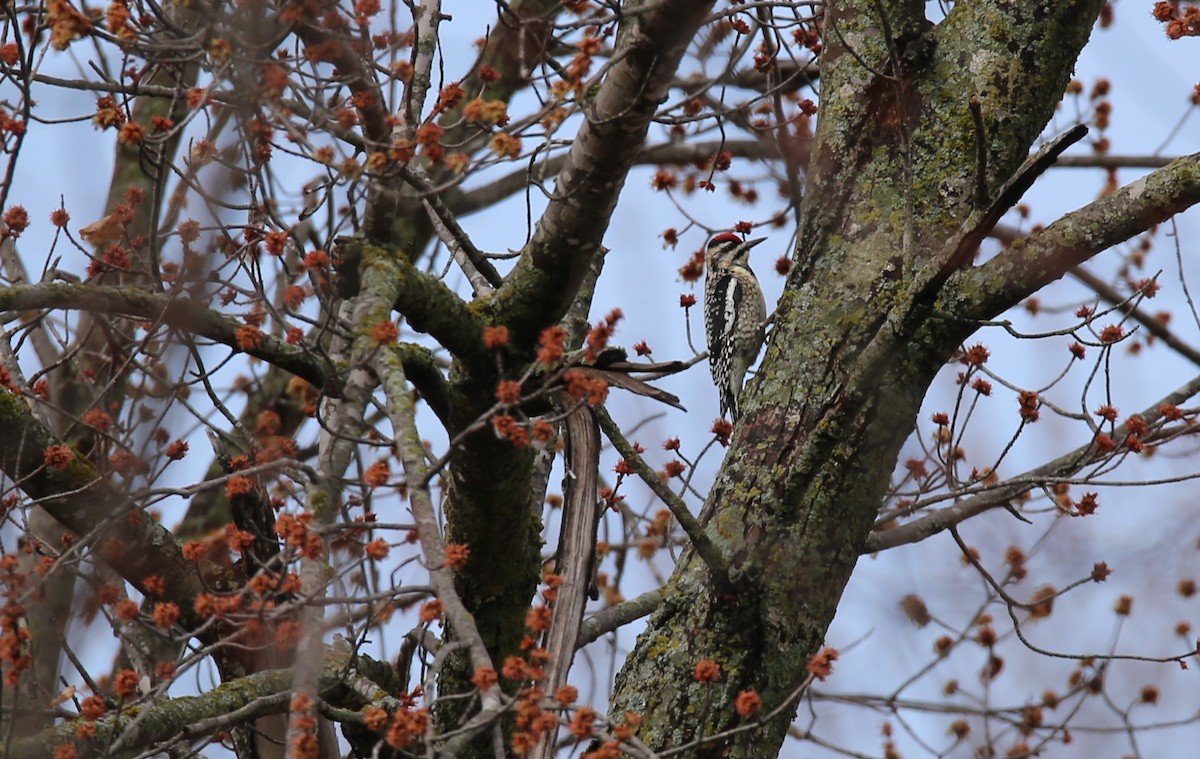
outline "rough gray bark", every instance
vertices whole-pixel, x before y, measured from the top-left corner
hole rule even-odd
[[[795,711],[794,702],[869,533],[897,455],[934,373],[983,318],[1015,303],[1029,291],[1028,283],[978,296],[985,271],[1002,277],[1000,265],[965,274],[951,256],[956,230],[980,212],[1019,166],[1054,110],[1103,2],[959,2],[937,27],[924,21],[921,3],[841,1],[826,5],[821,113],[793,264],[761,371],[749,387],[745,413],[702,514],[709,532],[728,558],[735,593],[717,593],[708,569],[693,553],[680,562],[658,608],[618,678],[609,716],[635,711],[645,720],[638,736],[656,750],[687,748],[675,756],[761,757],[776,754]],[[762,715],[784,706],[754,729],[721,734],[746,723],[733,706],[744,689],[762,696]],[[981,103],[986,170],[981,179],[970,100]],[[714,660],[722,670],[718,682],[698,684],[692,676],[700,660]],[[1194,203],[1194,160],[1177,201]],[[1148,215],[1166,218],[1175,211],[1168,202],[1129,226],[1144,230]],[[1067,269],[1039,268],[1034,289],[1062,275]],[[1075,264],[1103,247],[1074,248]]]

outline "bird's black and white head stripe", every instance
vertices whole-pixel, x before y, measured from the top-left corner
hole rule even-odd
[[[747,265],[748,255],[751,248],[760,243],[764,239],[743,240],[734,233],[721,233],[713,237],[709,242],[706,248],[706,263],[711,271],[716,268],[726,267],[735,264]]]

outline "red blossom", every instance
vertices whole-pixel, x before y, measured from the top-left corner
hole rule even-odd
[[[420,610],[419,617],[421,622],[426,624],[431,623],[441,618],[444,611],[442,602],[436,599],[433,599],[423,604]]]
[[[507,327],[503,326],[489,326],[484,328],[483,333],[483,341],[485,346],[489,349],[495,349],[505,347],[509,344],[509,332]]]
[[[538,606],[532,608],[527,612],[525,620],[525,627],[529,630],[536,633],[544,632],[549,629],[552,613],[549,607],[545,606]]]
[[[372,339],[377,343],[381,345],[390,345],[395,343],[399,335],[399,330],[398,325],[394,322],[389,320],[377,324],[372,330]]]
[[[114,691],[119,698],[127,700],[132,698],[138,693],[138,686],[141,679],[137,672],[127,669],[121,669],[113,680]]]
[[[114,613],[117,618],[123,621],[131,621],[137,618],[140,612],[140,608],[137,602],[131,599],[126,598],[117,603]]]
[[[623,317],[623,313],[618,309],[614,309],[602,322],[595,325],[589,332],[586,338],[587,351],[586,356],[588,361],[594,361],[600,352],[606,348],[609,340],[615,331],[616,325]]]
[[[85,719],[93,721],[98,719],[103,716],[107,711],[107,707],[103,698],[98,695],[93,695],[84,699],[81,704],[80,711],[80,716]]]
[[[1175,405],[1164,404],[1159,407],[1159,411],[1167,421],[1181,421],[1184,417],[1183,412]]]
[[[520,402],[521,396],[521,386],[519,382],[512,380],[503,380],[498,383],[495,396],[500,403],[507,405],[514,405]]]
[[[492,667],[481,667],[476,669],[471,681],[480,691],[486,691],[495,686],[498,682],[498,674]]]
[[[177,440],[171,444],[163,454],[166,455],[169,460],[178,461],[187,455],[187,443],[181,440]]]
[[[696,251],[692,255],[687,263],[679,269],[679,276],[686,282],[696,282],[703,276],[704,268],[704,251]],[[681,295],[681,305],[686,307],[691,304],[684,304]],[[692,305],[695,301],[694,296],[687,296],[692,298]]]
[[[113,419],[108,413],[101,409],[93,408],[85,412],[82,418],[83,423],[87,426],[102,432],[111,429],[113,425]]]
[[[1032,423],[1038,421],[1040,414],[1039,408],[1040,402],[1038,393],[1035,391],[1021,391],[1019,394],[1019,412],[1021,417],[1024,422]]]
[[[44,463],[51,469],[57,471],[64,471],[70,464],[74,457],[74,452],[69,446],[63,445],[50,445],[43,451]]]
[[[445,566],[455,571],[460,571],[465,569],[470,555],[470,548],[465,544],[448,543],[445,547]]]
[[[818,679],[823,681],[832,674],[833,662],[838,659],[839,653],[837,649],[828,646],[822,648],[810,661],[807,666],[808,671]]]
[[[318,249],[310,252],[305,255],[304,262],[305,267],[309,269],[327,269],[331,264],[331,259],[326,251]]]
[[[433,109],[433,115],[442,113],[455,107],[462,99],[465,95],[464,89],[457,83],[452,83],[442,88]]]
[[[381,487],[386,485],[391,476],[390,467],[387,459],[381,458],[370,465],[364,473],[363,480],[368,487]]]
[[[3,222],[7,228],[2,235],[16,239],[29,227],[29,217],[25,208],[19,205],[10,206],[3,214]]]
[[[738,714],[744,718],[749,719],[757,715],[762,706],[762,697],[752,689],[739,692],[735,700],[735,709]]]
[[[492,419],[493,428],[497,436],[507,440],[517,448],[529,446],[529,431],[510,415],[504,414],[499,414]]]
[[[578,689],[570,685],[564,685],[554,692],[554,700],[564,706],[569,706],[578,699]]]
[[[1076,505],[1076,512],[1081,516],[1086,516],[1094,514],[1098,507],[1097,497],[1097,493],[1086,493]]]
[[[152,617],[156,625],[165,630],[168,630],[176,624],[180,617],[180,611],[177,605],[172,602],[159,602],[153,607]]]
[[[489,147],[494,154],[500,157],[516,158],[521,154],[522,144],[520,138],[505,132],[501,132],[494,135],[489,142]]]
[[[547,444],[554,436],[554,426],[549,422],[543,419],[539,419],[533,423],[532,432],[534,439],[541,444]]]
[[[1106,326],[1102,329],[1099,335],[1100,342],[1106,344],[1111,344],[1120,341],[1124,336],[1124,331],[1121,325],[1114,324]]]
[[[207,546],[202,542],[198,540],[194,540],[186,542],[182,549],[184,557],[191,561],[199,561],[203,559],[207,556]]]
[[[505,660],[501,672],[506,679],[513,680],[524,679],[527,666],[527,662],[523,658],[516,656],[508,656]]]
[[[720,675],[720,667],[718,663],[709,659],[703,659],[696,663],[694,670],[693,679],[699,683],[708,683],[716,681]]]
[[[160,597],[166,594],[166,583],[164,578],[160,575],[147,575],[142,582],[142,587],[147,595]]]
[[[238,475],[234,475],[229,478],[226,485],[226,494],[228,498],[232,499],[240,495],[244,495],[250,493],[254,490],[254,483],[250,478]]]
[[[239,349],[247,352],[259,348],[265,338],[264,333],[256,326],[248,324],[237,329],[235,333],[236,342]]]
[[[990,351],[981,343],[977,343],[966,350],[961,358],[961,362],[968,366],[981,366],[986,363],[990,356]]]
[[[540,349],[538,353],[537,362],[544,367],[551,368],[559,363],[565,355],[565,344],[567,336],[566,330],[558,324],[544,329],[539,337]]]
[[[577,739],[582,740],[586,739],[592,736],[594,727],[598,714],[592,709],[588,707],[583,707],[578,710],[571,721],[569,727],[570,731]]]
[[[582,371],[574,370],[563,373],[563,378],[569,394],[576,400],[585,400],[589,405],[596,406],[604,403],[608,394],[608,384],[602,379],[598,377],[590,377]]]

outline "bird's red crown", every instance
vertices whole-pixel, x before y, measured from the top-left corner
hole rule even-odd
[[[714,236],[709,242],[709,246],[716,245],[722,243],[731,242],[736,245],[742,243],[743,241],[739,236],[733,233],[727,232]]]

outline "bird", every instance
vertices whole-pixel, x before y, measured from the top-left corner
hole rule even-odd
[[[727,232],[714,235],[705,247],[705,266],[706,272],[704,312],[710,371],[718,391],[721,413],[735,423],[739,416],[739,397],[747,371],[756,359],[764,339],[764,327],[767,317],[765,299],[757,279],[748,262],[749,251],[766,238],[744,240],[736,234]]]

